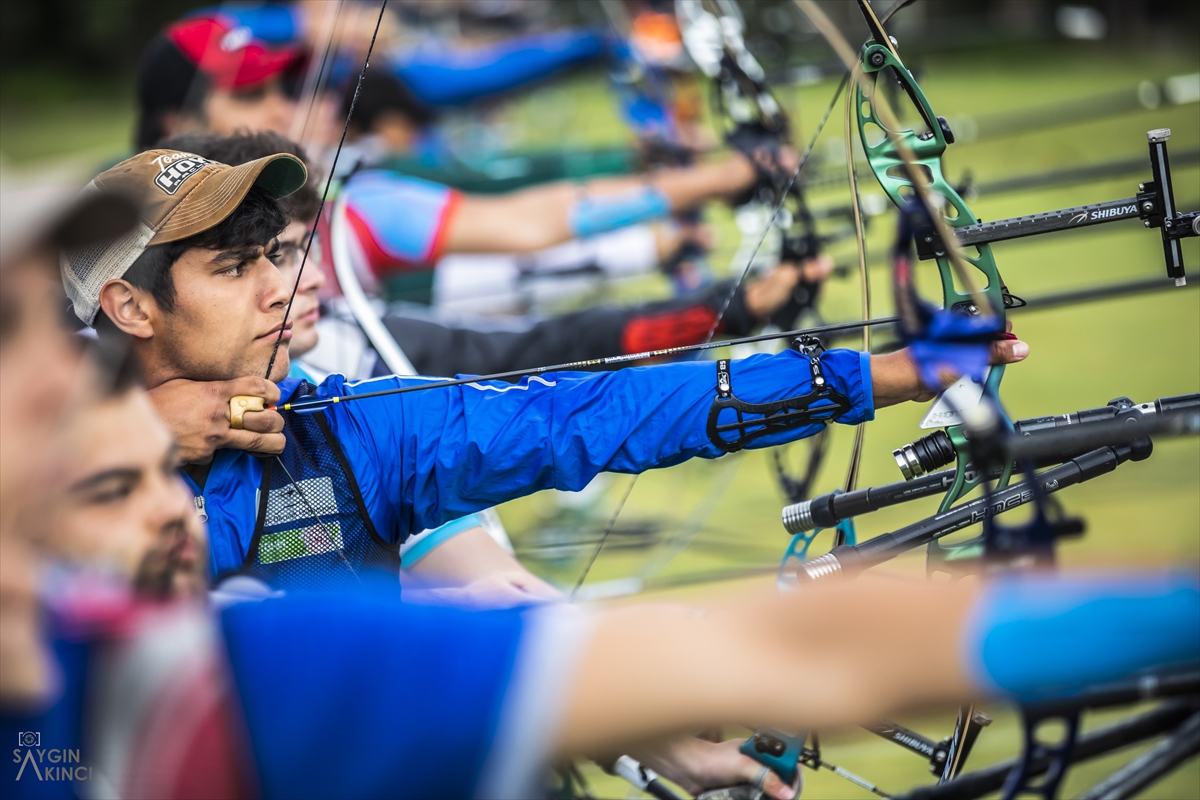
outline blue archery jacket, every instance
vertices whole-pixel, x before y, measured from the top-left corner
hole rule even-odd
[[[706,422],[716,391],[715,362],[682,362],[595,373],[552,373],[526,378],[518,383],[484,382],[335,404],[324,412],[359,485],[367,512],[382,539],[399,544],[412,534],[543,489],[579,491],[601,471],[631,473],[678,464],[694,457],[715,458],[723,454],[707,437]],[[195,494],[203,496],[209,534],[210,578],[237,570],[243,566],[254,533],[263,466],[259,458],[243,451],[224,449],[216,453],[202,491],[188,476],[184,476]],[[743,401],[760,403],[802,395],[810,391],[811,375],[806,358],[789,350],[775,355],[757,355],[732,363],[732,392]],[[849,425],[874,418],[869,355],[849,350],[830,350],[820,357],[826,379],[851,401],[851,409],[836,420]],[[335,373],[316,388],[319,397],[366,393],[425,382],[432,379],[391,376],[353,383]],[[781,444],[817,433],[819,424],[766,435],[748,446],[755,448]],[[294,394],[301,381],[290,377],[279,384],[284,402]]]

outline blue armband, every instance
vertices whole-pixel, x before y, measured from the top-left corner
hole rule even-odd
[[[410,569],[433,550],[450,539],[466,531],[476,527],[480,527],[484,524],[478,514],[470,514],[433,529],[424,531],[410,537],[401,545],[400,552],[403,569]]]
[[[666,196],[657,189],[646,187],[619,193],[595,197],[587,196],[574,203],[569,212],[570,230],[574,236],[582,238],[666,215],[670,212],[670,203]]]
[[[1091,684],[1115,680],[1144,669],[1200,660],[1200,587],[1194,577],[1167,574],[1155,577],[1105,576],[1054,578],[1032,576],[1005,578],[986,588],[974,603],[964,643],[967,670],[976,683],[1024,699],[1063,693]]]

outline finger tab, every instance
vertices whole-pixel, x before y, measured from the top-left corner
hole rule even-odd
[[[246,396],[236,396],[230,399],[230,426],[235,429],[240,430],[244,428],[243,415],[247,412],[259,412],[264,410],[264,401],[262,397]]]

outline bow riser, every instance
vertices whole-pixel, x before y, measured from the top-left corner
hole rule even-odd
[[[921,178],[926,188],[954,213],[942,213],[951,229],[976,223],[976,217],[965,201],[946,178],[942,169],[942,158],[948,145],[947,126],[940,124],[920,133],[914,130],[892,131],[913,156],[912,168],[905,163],[892,136],[884,135],[872,143],[872,130],[883,134],[887,129],[866,89],[860,82],[856,88],[856,112],[860,137],[870,168],[884,191],[898,207],[904,207],[914,195],[913,177]],[[860,67],[865,75],[874,76],[874,87],[894,74],[904,85],[906,94],[919,104],[922,119],[937,119],[928,100],[910,73],[889,48],[877,43],[870,43],[862,51]],[[994,312],[1004,314],[1004,285],[989,245],[975,247],[976,253],[964,253],[965,260],[987,279],[982,291]],[[959,456],[955,481],[943,499],[939,512],[943,512],[978,485],[981,478],[967,471],[966,439],[960,426],[952,426],[947,432]],[[980,314],[973,296],[957,288],[951,259],[944,252],[936,257],[945,308],[966,308]],[[984,389],[994,397],[1003,376],[1004,367],[990,368]],[[937,235],[931,230],[926,235],[932,237]]]
[[[873,125],[881,132],[885,129],[875,107],[860,85],[856,90],[858,125],[861,139],[871,169],[885,192],[896,205],[902,207],[910,201],[913,193],[913,184],[909,172],[892,139],[886,136],[872,145],[869,139],[869,125]],[[937,129],[920,134],[912,130],[895,132],[915,157],[915,164],[928,180],[924,183],[935,195],[943,199],[954,212],[943,216],[950,227],[964,227],[976,223],[976,217],[959,193],[952,187],[942,171],[941,161],[948,144],[940,125]],[[908,83],[928,114],[933,115],[927,100],[906,68],[884,47],[873,43],[864,50],[862,64],[863,73],[875,74],[878,82],[880,72],[890,67],[902,80]],[[983,291],[995,310],[1003,310],[1003,283],[990,248],[987,244],[977,247],[978,255],[964,254],[967,261],[988,280]],[[942,278],[944,307],[970,307],[972,296],[956,288],[951,264],[947,255],[939,255],[936,261]]]

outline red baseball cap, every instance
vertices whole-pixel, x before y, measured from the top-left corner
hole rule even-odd
[[[210,78],[216,86],[223,88],[237,88],[257,84],[283,72],[304,58],[303,48],[291,44],[275,46],[255,37],[251,29],[231,18],[217,14],[186,19],[173,24],[166,29],[165,35],[194,66]]]

